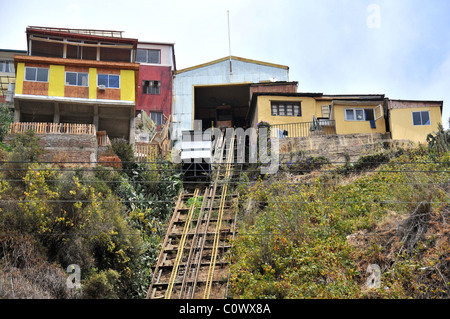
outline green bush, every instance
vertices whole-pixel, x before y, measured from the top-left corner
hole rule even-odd
[[[87,299],[117,299],[118,297],[115,287],[120,277],[118,273],[112,269],[108,269],[94,274],[87,279],[82,286],[83,297]]]
[[[6,105],[0,104],[0,143],[1,143],[6,135],[7,135],[10,125],[13,121],[13,116],[10,110]],[[0,144],[2,147],[3,145],[4,144]]]
[[[442,125],[439,122],[438,127],[438,132],[434,132],[434,134],[431,134],[431,133],[427,135],[427,140],[428,146],[431,152],[439,154],[442,154],[450,151],[450,130],[445,131]],[[449,118],[449,122],[450,124],[450,120]]]

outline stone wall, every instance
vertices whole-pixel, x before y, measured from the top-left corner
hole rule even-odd
[[[58,162],[80,162],[93,163],[97,162],[97,139],[95,135],[58,134],[36,134],[36,136],[40,138],[40,145],[46,150],[40,157],[40,161],[45,162],[49,162],[53,161]],[[4,142],[7,143],[11,141],[13,137],[12,135],[5,137]]]
[[[391,142],[389,134],[351,134],[347,135],[333,135],[306,137],[280,139],[280,162],[289,161],[289,154],[296,153],[305,156],[323,156],[327,157],[333,162],[337,162],[356,161],[360,156],[376,152],[381,150],[385,144]]]
[[[37,135],[42,139],[41,144],[45,149],[45,153],[42,157],[42,161],[78,162],[88,162],[95,163],[97,160],[97,140],[95,135],[56,134],[49,134],[41,135]]]

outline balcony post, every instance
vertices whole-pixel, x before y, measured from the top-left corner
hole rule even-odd
[[[56,102],[54,104],[54,110],[53,123],[59,123],[60,121],[60,115],[59,104],[60,103]]]

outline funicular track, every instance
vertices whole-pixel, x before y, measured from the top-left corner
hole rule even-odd
[[[147,298],[156,299],[221,299],[227,297],[228,271],[228,265],[226,254],[230,247],[230,240],[235,236],[236,220],[233,205],[237,200],[237,195],[229,194],[228,183],[234,171],[233,161],[235,153],[235,137],[233,136],[230,143],[226,143],[225,138],[221,137],[217,142],[220,146],[215,154],[217,166],[216,173],[211,184],[207,187],[199,187],[179,195],[174,210],[153,275],[152,282],[147,294]]]

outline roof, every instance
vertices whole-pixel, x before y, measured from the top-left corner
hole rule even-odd
[[[138,40],[133,38],[123,38],[122,35],[123,31],[107,30],[81,29],[58,28],[48,27],[44,27],[30,26],[26,28],[27,38],[32,34],[36,34],[50,36],[66,37],[82,39],[91,39],[97,41],[106,41],[116,43],[133,43],[133,46],[137,44]]]
[[[385,98],[385,94],[337,94],[335,95],[323,95],[323,98],[330,99],[336,99],[355,100],[381,100]]]
[[[11,49],[0,49],[0,52],[5,52],[16,53],[20,53],[18,54],[22,53],[26,54],[27,52],[27,50],[23,50]]]
[[[215,60],[205,63],[194,66],[176,71],[175,74],[178,74],[205,67],[216,64],[222,62],[230,60],[230,59],[243,62],[256,64],[263,65],[271,67],[279,68],[288,70],[289,68],[288,66],[277,64],[266,62],[255,60],[234,56],[228,56],[223,58]]]
[[[298,81],[261,81],[263,82],[251,83],[250,86],[273,86],[290,85],[298,85]]]
[[[141,44],[158,45],[174,46],[176,44],[174,43],[164,42],[144,41],[138,41],[138,45]]]
[[[306,93],[308,92],[300,93],[292,93],[274,92],[256,92],[255,94],[254,92],[252,97],[265,96],[276,96],[295,97],[320,97],[324,95],[321,93]]]
[[[64,28],[47,27],[35,26],[28,26],[26,30],[30,29],[44,31],[56,32],[69,33],[87,35],[100,36],[113,37],[117,37],[122,38],[122,33],[125,31],[107,30],[86,29]]]

